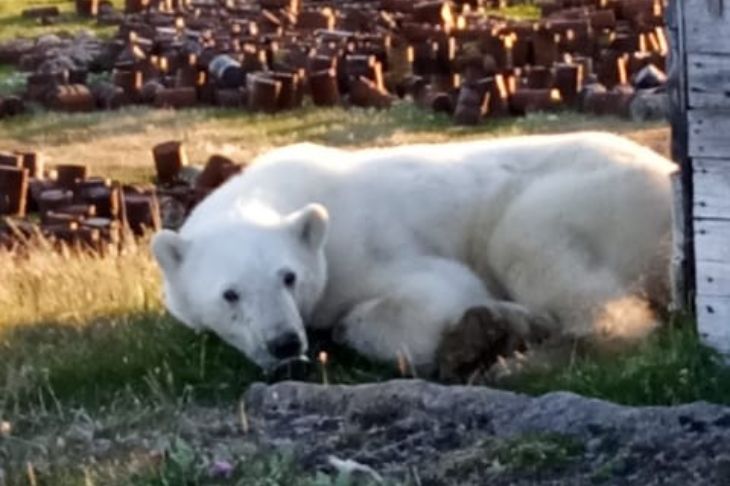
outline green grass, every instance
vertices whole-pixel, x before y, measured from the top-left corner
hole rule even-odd
[[[685,318],[675,317],[665,327],[632,350],[601,357],[582,357],[561,369],[548,373],[528,374],[507,382],[506,386],[515,390],[537,395],[555,390],[564,390],[629,405],[674,405],[701,400],[730,405],[730,370],[718,354],[701,343],[697,335],[694,322]]]
[[[494,119],[477,126],[455,126],[449,116],[421,109],[408,102],[401,102],[390,110],[305,107],[292,111],[271,115],[233,109],[201,108],[178,110],[153,109],[145,106],[132,106],[113,112],[98,112],[75,114],[40,111],[8,121],[0,121],[0,129],[6,136],[29,143],[43,139],[46,143],[60,144],[81,137],[92,137],[100,139],[112,136],[143,133],[150,128],[175,128],[183,126],[194,127],[187,136],[193,137],[202,129],[223,130],[232,142],[255,142],[260,145],[293,143],[305,140],[339,146],[360,146],[387,143],[392,135],[402,136],[424,134],[444,139],[484,136],[500,136],[542,132],[568,131],[580,128],[616,127],[622,131],[663,125],[634,123],[611,117],[598,118],[577,112],[539,113],[524,117]]]
[[[89,19],[78,17],[75,13],[75,5],[73,1],[65,0],[3,0],[0,4],[0,42],[17,38],[34,38],[48,34],[67,34],[72,35],[85,30],[93,32],[100,36],[110,37],[116,31],[116,27],[99,26],[95,19]],[[56,17],[57,21],[51,25],[41,25],[38,20],[22,18],[21,13],[24,9],[40,6],[52,6],[57,5],[61,11],[61,15]],[[125,0],[111,0],[117,8],[122,8]]]
[[[384,146],[408,143],[433,142],[534,133],[570,131],[580,129],[604,129],[631,134],[644,129],[663,130],[662,124],[642,125],[610,117],[598,118],[576,113],[536,114],[527,117],[493,120],[476,127],[456,127],[447,116],[420,109],[408,103],[400,103],[392,109],[385,111],[339,108],[319,109],[309,106],[290,112],[273,115],[254,114],[241,110],[206,108],[183,110],[156,110],[146,107],[130,107],[114,112],[98,112],[76,115],[40,111],[0,122],[0,146],[9,147],[19,146],[42,151],[55,163],[87,163],[92,173],[131,182],[151,181],[153,176],[151,149],[155,144],[172,139],[184,141],[191,163],[203,164],[212,153],[223,153],[243,163],[270,148],[301,141],[310,141],[345,147]]]
[[[243,486],[271,486],[278,485],[301,486],[365,486],[377,484],[372,481],[356,481],[344,473],[332,476],[322,473],[313,474],[304,472],[296,466],[292,458],[279,454],[267,454],[253,457],[244,463],[239,462],[225,479],[227,484],[233,484]],[[143,486],[162,486],[184,484],[208,484],[212,465],[210,461],[183,441],[177,441],[167,458],[156,471],[134,478],[134,483]]]
[[[541,13],[538,3],[531,1],[525,1],[523,2],[517,2],[504,8],[498,9],[487,9],[486,12],[490,14],[497,15],[513,19],[524,20],[539,20]]]
[[[26,75],[20,72],[12,66],[4,65],[0,64],[0,96],[15,94],[22,92],[25,86],[26,79]]]
[[[546,469],[559,470],[565,467],[584,452],[583,445],[571,437],[555,434],[529,434],[510,439],[499,441],[489,447],[490,453],[498,460],[500,465],[521,473],[538,471]]]
[[[393,482],[380,483],[370,480],[357,479],[346,473],[333,474],[307,472],[302,470],[289,455],[279,453],[247,451],[241,456],[225,462],[213,460],[209,455],[178,437],[173,440],[159,455],[150,455],[131,454],[113,461],[79,466],[56,467],[46,470],[33,470],[32,474],[39,483],[60,486],[119,485],[150,486],[188,486],[211,485],[250,486],[371,486],[377,485],[396,486]],[[17,484],[29,484],[27,466],[22,479]]]

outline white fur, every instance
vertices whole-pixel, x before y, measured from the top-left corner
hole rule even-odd
[[[501,306],[518,332],[529,332],[530,315],[549,319],[555,333],[583,336],[617,329],[609,316],[628,314],[610,309],[612,303],[638,301],[666,305],[669,264],[671,213],[669,176],[675,169],[674,163],[626,139],[606,133],[578,133],[565,135],[525,137],[486,141],[347,151],[303,143],[265,153],[243,174],[229,181],[198,206],[177,236],[163,231],[152,245],[165,274],[166,304],[174,315],[191,326],[212,329],[259,364],[272,367],[276,361],[266,352],[265,341],[289,329],[304,337],[304,327],[340,327],[337,334],[361,352],[376,359],[391,360],[402,351],[418,364],[431,364],[442,330],[458,321],[468,307]],[[326,244],[311,247],[302,243],[300,234],[292,229],[291,215],[310,203],[320,204],[308,212]],[[283,289],[278,277],[285,268],[299,274],[295,290]],[[232,285],[241,291],[241,302],[232,307],[220,294]],[[640,322],[618,326],[642,331],[654,321],[641,312]]]

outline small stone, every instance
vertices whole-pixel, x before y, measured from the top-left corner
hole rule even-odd
[[[234,470],[234,465],[227,461],[223,460],[215,460],[210,468],[209,475],[213,478],[221,479],[221,478],[225,479],[229,478],[232,474]]]
[[[93,440],[94,436],[94,431],[91,427],[79,424],[73,424],[66,433],[65,436],[66,439],[71,442],[84,443],[89,443]]]
[[[106,455],[112,448],[113,444],[111,440],[105,439],[98,439],[94,441],[93,448],[93,454],[98,457]]]

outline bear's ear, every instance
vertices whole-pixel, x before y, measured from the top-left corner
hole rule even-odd
[[[326,240],[329,218],[328,212],[324,205],[313,203],[287,216],[285,222],[294,233],[297,238],[313,251],[317,251],[321,249]]]
[[[186,242],[174,231],[163,229],[154,236],[151,243],[151,248],[154,255],[159,264],[165,272],[173,272],[178,268],[182,261],[186,245]]]

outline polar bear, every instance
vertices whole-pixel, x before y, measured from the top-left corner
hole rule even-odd
[[[439,144],[427,144],[351,151],[310,144],[297,144],[268,152],[201,202],[178,232],[163,230],[154,236],[151,248],[163,272],[165,304],[175,317],[195,330],[211,330],[266,370],[308,351],[306,328],[334,329],[338,338],[371,359],[393,362],[404,354],[416,367],[433,365],[442,334],[456,325],[468,309],[483,308],[499,316],[519,336],[529,336],[536,330],[570,338],[597,335],[641,334],[656,324],[650,310],[667,306],[669,293],[672,214],[670,175],[677,169],[671,161],[625,138],[606,133],[585,132]]]

